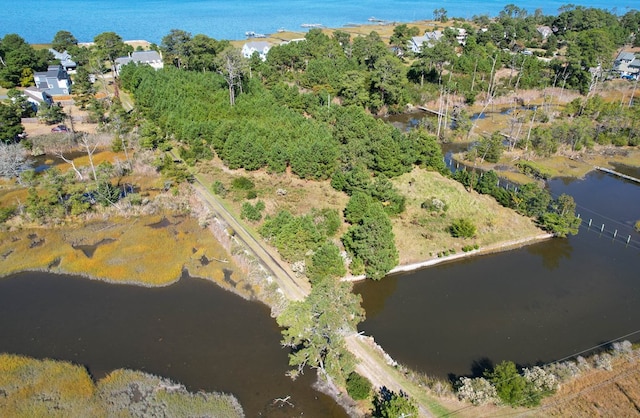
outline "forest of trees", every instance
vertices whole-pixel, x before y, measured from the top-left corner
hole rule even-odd
[[[544,106],[533,110],[529,135],[508,145],[548,157],[563,147],[575,151],[599,145],[636,146],[640,143],[640,107],[635,103],[611,103],[594,93],[605,80],[618,47],[639,44],[640,12],[633,10],[619,16],[604,10],[568,5],[551,17],[508,4],[497,17],[477,16],[468,21],[449,18],[444,8],[434,11],[437,22],[453,24],[442,28],[444,37],[415,54],[408,47],[408,40],[419,33],[416,27],[400,23],[386,41],[375,31],[355,37],[344,31],[309,30],[304,41],[272,46],[265,62],[257,56],[245,59],[230,42],[173,28],[154,48],[162,51],[166,67],[159,72],[148,66],[126,65],[119,73],[115,86],[131,94],[136,107],[126,112],[116,95],[99,100],[95,93],[105,81],[103,75],[115,69],[115,59],[133,50],[114,31],[96,35],[93,47],[80,47],[71,32],[59,31],[51,45],[57,50],[68,50],[80,67],[74,78],[74,99],[80,108],[88,110],[92,120],[114,134],[114,149],[126,151],[134,147],[158,152],[157,169],[173,181],[190,181],[190,173],[162,152],[175,148],[188,167],[218,156],[228,168],[293,174],[308,181],[326,181],[350,198],[341,213],[320,207],[310,213],[296,216],[285,210],[262,217],[264,202],[244,203],[241,216],[250,222],[262,221],[258,232],[289,262],[304,260],[313,291],[305,301],[291,303],[277,320],[285,329],[283,343],[292,348],[293,376],[311,365],[342,385],[353,370],[353,360],[344,347],[343,336],[363,318],[359,298],[350,292],[350,285],[336,281],[348,272],[380,280],[399,262],[391,218],[404,212],[406,199],[390,181],[418,166],[458,180],[469,189],[494,196],[498,202],[536,220],[540,226],[559,236],[576,233],[579,224],[572,197],[563,195],[555,199],[535,182],[511,191],[499,188],[496,172],[477,173],[463,170],[451,174],[445,165],[439,141],[458,139],[473,142],[468,157],[498,162],[505,145],[500,133],[469,138],[472,126],[464,108],[457,110],[455,125],[442,129],[424,125],[404,133],[374,116],[405,111],[410,104],[421,104],[445,95],[456,96],[469,105],[522,89],[563,88],[583,94],[556,114]],[[25,161],[15,157],[17,146],[30,146],[19,119],[33,112],[15,90],[9,90],[10,99],[0,105],[0,176],[19,179],[31,188],[25,209],[32,218],[44,221],[90,211],[93,205],[111,205],[122,197],[122,190],[110,179],[128,167],[92,166],[90,187],[71,180],[83,174],[73,170],[64,175],[54,170],[37,176]],[[0,86],[12,89],[32,85],[34,72],[44,70],[53,58],[47,50],[35,49],[13,33],[0,39]],[[379,393],[376,402],[394,400],[412,410],[402,394]],[[461,236],[475,233],[475,227],[465,220],[451,226]],[[61,109],[40,108],[37,115],[51,122]],[[90,155],[92,146],[85,135],[73,138]],[[545,39],[536,28],[543,25],[554,29]],[[510,76],[498,79],[494,76],[501,69],[510,69]],[[465,29],[467,36],[462,44],[454,28]],[[226,193],[222,184],[213,184],[215,193]],[[521,167],[543,177],[531,164]],[[341,237],[337,234],[343,220],[347,225]]]
[[[460,96],[469,104],[480,98],[485,101],[514,89],[558,86],[589,93],[598,82],[588,68],[610,68],[615,48],[638,42],[635,33],[640,15],[635,9],[619,16],[604,10],[565,5],[556,16],[545,16],[508,4],[496,18],[477,16],[468,21],[453,18],[452,26],[443,27],[443,37],[417,54],[407,48],[407,41],[419,32],[408,24],[395,25],[392,37],[385,41],[375,32],[355,37],[340,29],[329,34],[314,28],[302,40],[272,47],[265,62],[255,55],[247,60],[228,42],[173,28],[155,48],[161,50],[167,67],[162,71],[132,64],[121,69],[117,85],[135,97],[135,111],[125,112],[116,96],[98,101],[90,77],[112,71],[116,58],[132,51],[117,34],[109,31],[95,36],[93,47],[80,47],[71,32],[59,31],[52,42],[54,49],[70,51],[80,67],[74,79],[74,96],[79,106],[88,110],[93,119],[117,133],[120,149],[132,146],[121,139],[135,127],[139,147],[162,151],[176,147],[182,159],[190,166],[218,155],[228,167],[282,173],[288,169],[302,179],[317,181],[328,180],[334,188],[351,196],[343,217],[350,227],[340,239],[350,258],[349,272],[379,279],[395,266],[398,260],[390,218],[405,211],[405,197],[396,191],[390,180],[419,166],[449,175],[438,143],[445,133],[426,125],[404,133],[372,115],[381,112],[401,112],[410,103],[420,103],[444,94]],[[639,107],[604,101],[597,93],[576,99],[552,117],[544,106],[534,111],[528,136],[508,144],[512,148],[532,149],[539,155],[553,155],[561,146],[576,151],[599,144],[639,145]],[[453,177],[471,189],[494,196],[501,203],[537,220],[542,227],[560,236],[576,232],[575,205],[569,196],[553,199],[537,185],[525,185],[514,192],[499,188],[493,171],[480,177],[471,172],[458,171]],[[266,224],[280,226],[262,229],[265,237],[275,243],[282,254],[301,254],[318,251],[338,265],[335,249],[326,245],[332,237],[316,223],[286,213],[268,215]],[[48,51],[33,48],[17,35],[6,35],[0,42],[0,84],[11,88],[28,85],[33,72],[44,68],[52,60]],[[0,132],[5,143],[18,142],[23,130],[19,119],[33,111],[15,90],[10,90],[10,100],[0,106]],[[468,157],[498,162],[505,143],[496,133],[473,142]],[[173,180],[189,180],[187,172],[165,157],[156,166]],[[471,127],[464,109],[458,111],[451,135],[466,139]],[[254,221],[262,219],[260,203],[244,205],[242,217]],[[60,109],[39,109],[39,116],[56,124]],[[452,22],[443,8],[433,12],[439,22]],[[510,77],[496,80],[494,74],[501,68],[512,69]],[[542,24],[554,29],[545,39],[537,29]],[[460,44],[455,28],[466,30],[466,40]],[[526,49],[535,50],[535,56],[517,53]],[[520,169],[530,173],[534,166],[523,164]],[[552,59],[540,61],[538,54]]]

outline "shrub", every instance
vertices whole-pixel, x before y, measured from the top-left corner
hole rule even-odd
[[[425,201],[421,203],[421,208],[431,212],[446,212],[449,206],[441,200],[434,197],[429,198],[431,199]]]
[[[314,220],[319,230],[323,232],[327,237],[331,237],[335,235],[339,228],[341,223],[340,215],[336,209],[325,208],[319,211],[314,209],[312,212],[312,216],[314,216]]]
[[[613,356],[618,356],[623,355],[627,357],[631,356],[633,353],[633,349],[632,345],[629,341],[625,340],[625,341],[618,342],[614,342],[612,345],[612,350],[611,352]]]
[[[370,381],[356,372],[352,372],[348,377],[346,381],[346,387],[347,391],[351,397],[355,400],[361,400],[368,399],[371,394],[372,389],[372,385]]]
[[[510,361],[504,361],[496,366],[492,371],[485,371],[484,375],[495,387],[497,395],[503,403],[513,406],[520,406],[527,398],[526,388],[528,382],[519,374],[515,364]]]
[[[121,195],[121,190],[106,180],[105,182],[99,183],[95,191],[96,201],[103,206],[108,206],[115,203],[120,199]]]
[[[383,386],[376,395],[373,401],[374,409],[372,415],[374,417],[380,417],[384,418],[418,416],[418,408],[414,401],[407,396],[407,394],[402,391],[397,394]]]
[[[234,189],[241,190],[249,190],[254,188],[254,183],[249,178],[241,176],[242,177],[237,177],[232,180],[232,186]]]
[[[212,188],[212,192],[213,190],[214,194],[219,195],[223,197],[225,197],[228,192],[224,185],[221,181],[217,180],[213,183]]]
[[[138,193],[130,193],[127,197],[127,198],[131,204],[137,206],[141,205],[143,200],[141,195]]]
[[[613,357],[608,353],[603,353],[599,354],[595,354],[593,358],[593,362],[595,367],[599,369],[603,369],[609,371],[613,369],[612,361]]]
[[[255,222],[260,220],[263,217],[261,212],[265,207],[264,202],[259,201],[254,205],[248,202],[244,202],[241,209],[241,218],[250,220]]]
[[[255,190],[251,189],[252,190],[247,191],[247,199],[250,200],[257,198],[257,192]]]
[[[495,387],[485,378],[474,378],[462,377],[460,380],[460,385],[457,391],[458,397],[460,400],[469,402],[475,405],[484,405],[490,403],[495,403],[498,399]]]
[[[0,223],[4,223],[5,222],[13,216],[15,212],[15,208],[11,207],[7,207],[5,208],[0,208]]]
[[[449,226],[448,231],[453,237],[460,238],[473,238],[476,234],[476,228],[474,224],[469,220],[465,218],[460,218],[453,221],[451,225]]]
[[[555,375],[535,365],[533,368],[525,368],[523,371],[523,375],[525,379],[532,387],[533,391],[548,394],[555,392],[559,387],[558,380]]]

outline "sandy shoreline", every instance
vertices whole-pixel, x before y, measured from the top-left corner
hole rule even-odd
[[[540,233],[542,234],[505,242],[501,242],[471,251],[453,254],[448,256],[435,258],[419,262],[397,266],[387,273],[392,274],[414,271],[442,263],[475,256],[488,254],[505,251],[522,247],[526,245],[533,244],[545,240],[553,238],[555,235],[548,233]],[[367,279],[363,274],[356,276],[346,276],[341,280],[355,282]]]

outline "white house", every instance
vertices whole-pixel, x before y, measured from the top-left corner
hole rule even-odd
[[[162,57],[159,52],[152,50],[145,51],[136,51],[132,52],[129,56],[124,57],[120,57],[115,60],[116,66],[116,72],[119,73],[122,66],[123,66],[132,62],[139,65],[149,65],[154,69],[158,70],[163,68],[163,64]]]
[[[34,73],[34,81],[37,88],[47,92],[50,96],[63,95],[67,95],[71,94],[71,80],[65,69],[60,65],[51,65],[46,72],[38,72]]]
[[[258,53],[261,60],[264,61],[266,60],[269,49],[270,50],[271,46],[268,42],[264,41],[252,41],[244,44],[242,48],[242,55],[246,58],[250,58],[254,52]]]
[[[431,31],[426,33],[422,36],[412,37],[409,41],[409,48],[412,52],[417,53],[421,51],[424,46],[432,47],[435,42],[442,38],[443,34],[441,31]]]
[[[466,29],[462,28],[453,28],[456,32],[457,30],[456,38],[457,42],[461,45],[465,45],[467,36],[467,32]]]
[[[22,92],[27,99],[27,101],[38,107],[45,103],[51,106],[54,102],[53,98],[47,91],[43,89],[39,89],[36,87],[28,87]]]
[[[553,31],[549,26],[543,25],[544,26],[539,26],[536,28],[537,32],[541,35],[543,39],[545,39],[551,35],[552,33],[553,35]]]

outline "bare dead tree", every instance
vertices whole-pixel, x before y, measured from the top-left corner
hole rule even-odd
[[[225,79],[228,85],[230,105],[235,106],[236,89],[242,90],[242,81],[247,71],[248,64],[246,60],[236,48],[226,48],[219,56],[217,62],[218,73],[220,73]]]
[[[98,147],[98,143],[91,141],[90,137],[87,133],[83,133],[79,141],[80,146],[82,147],[87,154],[90,163],[90,167],[92,171],[94,182],[98,183],[97,173],[96,170],[95,165],[93,161],[93,157]]]
[[[24,171],[31,169],[31,163],[27,158],[24,148],[21,143],[12,143],[10,144],[0,143],[0,177],[9,178],[16,178],[20,184],[21,183],[20,174]]]
[[[65,157],[62,150],[59,149],[54,151],[54,155],[70,165],[76,174],[78,180],[83,181],[84,177],[82,173],[77,167],[72,159]]]

